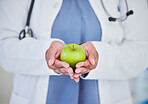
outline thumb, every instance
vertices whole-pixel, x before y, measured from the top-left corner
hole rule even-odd
[[[95,65],[95,58],[91,57],[88,58],[88,59],[91,64],[94,65]]]
[[[95,65],[96,57],[97,57],[97,53],[94,48],[93,51],[92,49],[89,53],[88,51],[88,61],[93,65]]]
[[[47,53],[47,55],[48,59],[47,57],[48,61],[48,65],[52,66],[54,64],[57,51],[57,49],[52,46],[51,45]]]
[[[54,64],[55,60],[56,59],[52,56],[50,56],[48,61],[48,65],[51,66]]]

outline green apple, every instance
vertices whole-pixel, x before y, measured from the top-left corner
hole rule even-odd
[[[69,44],[64,47],[61,53],[60,57],[61,61],[67,62],[71,67],[71,69],[72,67],[75,72],[75,66],[78,62],[82,62],[85,61],[86,57],[85,51],[84,50],[80,45],[72,43],[73,44]]]

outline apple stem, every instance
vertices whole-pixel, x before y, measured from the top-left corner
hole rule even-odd
[[[72,48],[73,52],[75,49],[73,44],[73,50]]]
[[[73,46],[75,45],[73,44],[71,48],[74,52],[77,48]]]

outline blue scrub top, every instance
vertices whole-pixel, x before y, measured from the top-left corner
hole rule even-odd
[[[52,28],[52,32],[51,37],[54,38],[58,38],[62,40],[67,44],[71,43],[75,43],[79,44],[83,42],[92,41],[100,41],[102,33],[100,23],[93,10],[88,0],[63,0],[63,3],[61,9],[58,14],[55,20]],[[51,77],[50,75],[48,90],[47,99],[46,104],[98,104],[100,103],[99,98],[98,84],[98,80],[91,80],[81,79],[80,77],[80,81],[78,83],[71,79],[70,78],[69,76],[63,75],[56,76],[52,75]]]

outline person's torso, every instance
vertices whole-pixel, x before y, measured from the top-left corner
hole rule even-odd
[[[45,104],[46,102],[47,93],[48,89],[48,83],[49,77],[47,76],[32,76],[28,75],[16,74],[15,77],[14,81],[14,85],[12,94],[10,104]],[[50,38],[51,36],[51,32],[53,23],[61,7],[62,1],[63,0],[36,0],[32,14],[30,25],[34,33],[35,38],[39,39],[46,38]],[[119,104],[122,102],[128,101],[130,96],[130,91],[128,85],[128,81],[126,80],[122,80],[118,81],[114,80],[101,80],[100,78],[99,82],[100,100],[102,103],[100,104],[106,104],[105,102],[107,98],[108,104]],[[95,13],[99,19],[102,27],[102,41],[109,42],[121,43],[123,38],[123,33],[121,25],[118,23],[111,23],[108,21],[108,17],[104,11],[100,2],[101,1],[95,0],[90,0],[90,3]],[[105,5],[107,7],[111,14],[116,15],[114,16],[119,16],[119,13],[116,8],[117,7],[117,3],[116,1],[112,1],[104,0],[106,2]],[[121,103],[122,104],[130,104],[128,103]],[[115,96],[111,95],[113,94],[117,96]],[[29,4],[28,2],[27,9]],[[109,9],[109,8],[113,8],[114,9]]]

